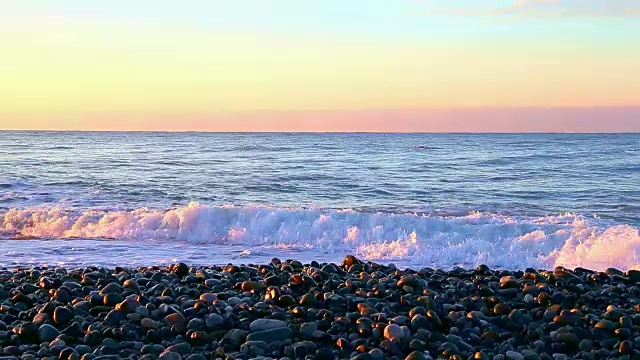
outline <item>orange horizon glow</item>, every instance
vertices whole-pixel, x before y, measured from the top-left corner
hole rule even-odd
[[[608,107],[574,108],[485,108],[339,111],[271,111],[189,114],[81,114],[62,116],[50,116],[0,115],[0,129],[7,130],[111,131],[223,132],[383,132],[387,133],[420,132],[496,132],[500,133],[525,132],[575,132],[579,133],[602,132],[640,132],[640,107]],[[12,118],[17,126],[12,127],[2,126],[1,118]]]

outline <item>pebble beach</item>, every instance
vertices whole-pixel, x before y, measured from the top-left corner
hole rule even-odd
[[[640,360],[640,90],[640,26],[640,0],[479,0],[437,1],[341,0],[56,1],[0,1],[0,360]]]
[[[640,359],[640,271],[621,271],[613,268],[600,272],[579,268],[572,270],[561,267],[546,271],[529,268],[523,271],[497,270],[481,265],[473,269],[405,269],[363,261],[348,255],[338,264],[273,259],[270,263],[191,267],[183,263],[160,267],[130,268],[84,268],[42,267],[0,269],[0,359],[261,359],[349,359],[372,360],[395,359],[492,359],[498,360],[573,359]]]

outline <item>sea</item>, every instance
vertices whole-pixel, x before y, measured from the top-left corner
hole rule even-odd
[[[473,267],[481,264],[504,269],[579,267],[601,270],[612,267],[623,270],[640,268],[640,134],[400,134],[77,132],[30,132],[0,131],[0,267],[41,266],[163,266],[180,261],[191,265],[254,264],[267,263],[273,258],[339,263],[347,253],[365,260],[411,268],[434,268]]]

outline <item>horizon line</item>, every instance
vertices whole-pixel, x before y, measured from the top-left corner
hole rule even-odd
[[[400,131],[219,131],[185,130],[91,130],[69,129],[0,129],[0,132],[22,132],[26,133],[30,132],[34,133],[38,132],[61,133],[150,133],[173,134],[436,134],[465,134],[469,135],[512,134],[516,135],[521,134],[574,134],[578,135],[583,134],[601,135],[632,134],[630,135],[640,134],[640,131],[614,131],[610,132],[594,131],[567,131],[563,132],[559,131],[489,131],[485,132],[477,131],[410,131],[406,132]]]

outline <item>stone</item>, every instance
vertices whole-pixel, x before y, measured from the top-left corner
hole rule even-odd
[[[28,322],[17,327],[17,334],[19,338],[28,341],[32,341],[38,338],[38,329],[34,323]],[[2,340],[2,336],[0,336],[0,344],[4,343],[3,342]]]
[[[588,339],[583,339],[579,342],[578,346],[579,350],[587,352],[591,351],[593,347],[593,341]]]
[[[499,280],[500,286],[500,287],[504,289],[511,288],[517,288],[518,284],[517,279],[513,276],[504,276]]]
[[[374,348],[369,351],[369,353],[371,356],[373,360],[383,360],[385,356],[385,352],[378,348]]]
[[[125,299],[119,294],[115,293],[108,293],[103,296],[103,304],[106,306],[113,307],[120,302],[121,302]]]
[[[385,327],[383,334],[384,338],[389,340],[392,341],[402,341],[405,337],[405,331],[399,325],[395,324],[390,324]]]
[[[59,289],[55,291],[53,298],[58,301],[62,303],[68,303],[71,299],[71,297],[69,291],[63,288],[59,288]]]
[[[54,339],[56,340],[51,341],[49,345],[50,348],[58,347],[62,347],[66,346],[66,343],[61,339]]]
[[[207,303],[212,303],[218,299],[216,294],[210,293],[204,293],[200,295],[199,300],[204,302]]]
[[[296,359],[304,359],[308,354],[308,349],[305,344],[301,343],[298,343],[293,346],[293,352]]]
[[[161,354],[160,353],[159,359],[168,360],[182,360],[182,356],[180,354],[172,352],[166,352],[166,351]]]
[[[435,311],[431,310],[429,310],[426,315],[430,320],[433,326],[437,329],[441,329],[443,325],[442,321]]]
[[[569,332],[565,332],[559,333],[558,331],[558,333],[552,336],[552,339],[556,340],[564,344],[567,348],[572,349],[577,349],[580,341],[580,339],[576,334]]]
[[[87,354],[91,352],[92,350],[90,346],[82,344],[75,346],[75,348],[76,352],[81,356],[85,354]]]
[[[618,326],[617,324],[611,321],[607,320],[603,320],[599,322],[594,326],[597,329],[603,330],[605,331],[612,332],[616,330]]]
[[[224,323],[224,318],[220,315],[214,313],[208,315],[205,321],[205,325],[209,328],[214,328],[220,326]]]
[[[397,282],[396,286],[401,289],[406,286],[413,287],[411,288],[419,286],[421,281],[420,280],[418,276],[414,275],[408,275],[403,277]]]
[[[269,330],[283,328],[287,327],[287,323],[283,321],[274,319],[257,319],[250,323],[249,327],[251,332],[256,332]]]
[[[56,325],[61,326],[65,326],[69,324],[73,318],[74,317],[73,313],[69,308],[63,307],[57,307],[54,309],[53,316],[53,320]]]
[[[186,356],[186,360],[207,360],[209,359],[205,356],[200,354],[193,354],[187,357]]]
[[[186,328],[192,330],[196,330],[202,327],[205,322],[204,320],[198,318],[194,318],[188,321]]]
[[[112,326],[118,326],[120,322],[121,321],[126,319],[126,315],[122,311],[116,310],[111,310],[113,311],[109,311],[109,312],[105,318],[105,323],[106,323]]]
[[[165,324],[170,327],[175,326],[180,329],[184,329],[186,325],[186,320],[183,314],[178,312],[171,314],[167,315],[164,319]]]
[[[61,360],[78,360],[79,356],[77,352],[73,348],[69,347],[62,349],[59,353],[58,358]]]
[[[409,343],[409,348],[410,350],[419,351],[424,351],[428,349],[428,343],[422,340],[418,339],[412,339]]]
[[[322,348],[323,349],[319,349],[316,351],[315,360],[335,360],[335,356],[331,350],[330,349]]]
[[[406,360],[425,360],[427,359],[423,352],[415,351],[406,356],[405,359]]]
[[[283,328],[279,328],[256,332],[252,333],[247,336],[247,341],[263,341],[268,343],[281,340],[292,339],[293,333],[291,329],[287,327]]]
[[[225,343],[229,344],[232,346],[237,347],[244,342],[247,336],[248,332],[244,330],[238,329],[230,329],[223,337],[222,342]]]
[[[128,279],[124,281],[123,286],[126,289],[139,290],[139,286],[138,282],[133,279]]]
[[[309,322],[301,324],[300,328],[300,332],[303,336],[308,337],[308,338],[312,336],[314,332],[318,330],[318,326],[316,322]]]
[[[121,286],[119,284],[115,283],[112,282],[103,287],[100,291],[101,296],[102,295],[109,294],[121,294],[123,290]]]
[[[299,302],[299,305],[306,306],[315,306],[317,303],[317,298],[312,294],[307,293],[302,296]]]
[[[244,291],[261,290],[265,288],[265,284],[263,283],[258,282],[254,281],[246,281],[241,284],[241,288],[243,292]]]
[[[525,349],[521,351],[521,353],[524,357],[524,360],[541,360],[540,355],[539,355],[535,352],[536,351]]]
[[[185,342],[173,345],[166,348],[165,352],[170,352],[177,353],[183,356],[190,354],[192,349],[190,344]]]
[[[161,326],[162,325],[158,322],[152,319],[148,318],[145,318],[140,321],[140,325],[145,328],[148,329],[152,329],[156,330],[160,328]]]
[[[123,301],[116,305],[116,309],[124,312],[125,313],[132,313],[136,312],[137,308],[141,306],[139,302],[136,299],[132,298],[128,298],[123,300]]]
[[[373,360],[373,356],[369,353],[360,353],[355,356],[350,358],[350,360]]]
[[[169,269],[171,272],[176,274],[177,276],[182,277],[187,276],[189,273],[189,268],[186,264],[181,262],[181,263],[174,264],[169,267]]]
[[[514,351],[507,351],[505,355],[505,358],[508,360],[523,360],[525,359],[524,355],[518,352]]]
[[[165,349],[162,345],[158,345],[148,344],[143,346],[140,350],[142,354],[151,354],[158,355],[162,353]]]
[[[511,312],[511,308],[508,304],[504,303],[499,303],[494,306],[493,310],[495,314],[500,316],[503,315],[507,315]]]
[[[619,349],[618,347],[618,352],[623,355],[627,355],[631,353],[633,349],[633,344],[632,342],[628,340],[623,340],[625,341],[620,342]]]
[[[40,342],[49,342],[55,339],[60,333],[56,328],[48,324],[42,324],[38,329],[38,338]]]

